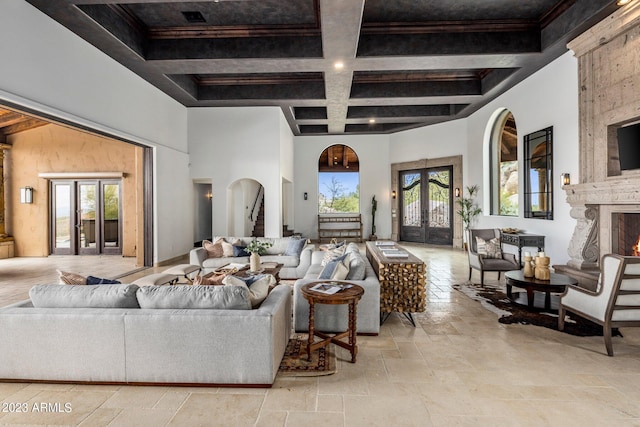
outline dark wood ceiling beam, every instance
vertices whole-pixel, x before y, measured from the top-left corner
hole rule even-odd
[[[342,148],[342,166],[348,169],[349,167],[349,157],[347,152],[348,148],[347,147],[343,145]]]
[[[318,58],[322,57],[322,43],[320,37],[277,37],[273,38],[245,38],[223,39],[190,39],[154,40],[149,42],[146,56],[147,60],[172,60],[226,58]]]
[[[153,39],[195,39],[202,38],[206,39],[221,38],[271,37],[319,37],[321,33],[320,29],[316,26],[286,26],[230,26],[226,27],[216,26],[191,26],[151,28],[147,30],[148,38]]]
[[[447,81],[460,81],[469,80],[480,81],[480,72],[475,70],[443,70],[441,71],[427,71],[421,72],[417,71],[395,72],[358,72],[354,73],[353,80],[354,83],[382,83],[405,82],[424,82]]]
[[[227,100],[252,99],[257,100],[261,99],[275,101],[275,100],[284,101],[303,99],[315,99],[320,100],[325,98],[325,87],[323,82],[315,83],[290,84],[270,85],[238,85],[232,86],[206,85],[198,87],[198,100]]]
[[[366,118],[374,118],[378,119],[385,118],[395,118],[408,116],[412,117],[433,116],[445,116],[451,114],[451,106],[447,104],[442,104],[438,105],[414,105],[392,106],[350,106],[348,110],[347,119]],[[456,107],[462,108],[465,105]]]
[[[195,76],[194,78],[199,85],[267,85],[290,84],[313,83],[320,83],[325,82],[321,73],[309,73],[307,76],[302,73],[294,73],[290,76],[282,75],[274,75],[274,77],[245,75],[241,76],[226,76],[222,75],[202,76]]]
[[[334,156],[333,154],[334,146],[329,146],[328,149],[327,154],[328,152],[327,159],[327,167],[332,168],[334,165]]]
[[[383,98],[394,97],[398,98],[407,97],[453,96],[460,95],[481,95],[480,81],[461,81],[459,82],[421,82],[364,84],[355,83],[352,85],[351,98]]]
[[[464,55],[497,54],[540,52],[541,44],[539,31],[516,31],[508,33],[496,32],[439,33],[419,34],[361,34],[357,57],[382,56],[391,56],[444,55]]]
[[[145,57],[146,45],[146,29],[142,23],[120,6],[112,5],[80,5],[78,8],[97,23],[119,41],[141,57]]]
[[[472,32],[476,33],[493,32],[536,31],[540,28],[539,22],[534,20],[477,20],[473,21],[445,21],[423,22],[394,22],[372,23],[363,23],[361,34],[381,34],[385,35],[394,34],[417,34],[440,33],[465,33]]]

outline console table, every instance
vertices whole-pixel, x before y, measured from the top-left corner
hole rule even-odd
[[[403,313],[415,328],[415,323],[411,314],[415,312],[424,312],[426,304],[425,281],[426,268],[424,262],[409,252],[394,245],[379,246],[374,242],[366,242],[366,255],[378,277],[380,284],[380,316],[381,324],[394,312]],[[385,251],[380,249],[384,247],[408,254],[401,257],[391,253],[385,256]]]
[[[518,247],[518,255],[519,265],[522,265],[522,247],[537,247],[539,251],[544,251],[544,244],[545,236],[525,233],[509,233],[501,232],[501,243],[506,244],[512,245]]]

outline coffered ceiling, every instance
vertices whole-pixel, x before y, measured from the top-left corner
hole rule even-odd
[[[280,106],[295,135],[388,133],[465,117],[565,52],[566,42],[608,15],[617,7],[615,0],[235,0],[198,1],[123,0],[26,0],[33,5],[186,106]]]

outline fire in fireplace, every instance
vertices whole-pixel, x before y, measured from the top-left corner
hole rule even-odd
[[[640,256],[640,213],[612,213],[612,251],[620,255],[627,256]]]

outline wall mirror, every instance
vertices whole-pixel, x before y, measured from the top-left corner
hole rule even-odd
[[[525,165],[524,182],[524,195],[525,203],[524,218],[553,219],[553,212],[552,153],[553,127],[549,127],[524,136],[524,161]]]

